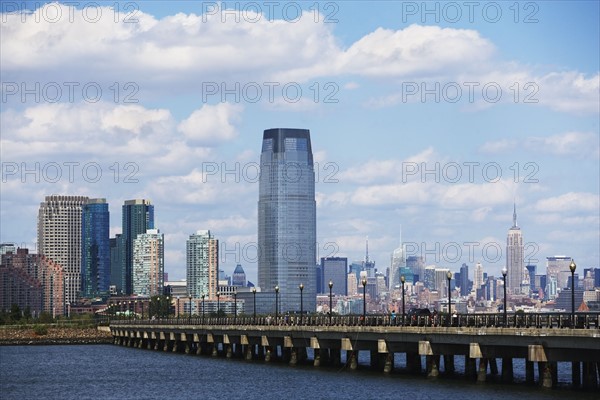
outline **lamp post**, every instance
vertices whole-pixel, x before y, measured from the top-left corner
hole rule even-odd
[[[180,299],[178,295],[177,297],[177,302],[176,300],[177,306],[176,311],[177,323],[179,323],[179,299]]]
[[[507,325],[507,295],[506,280],[507,272],[508,272],[506,267],[503,267],[501,273],[502,271],[503,281],[503,291],[504,295],[503,302],[503,326],[506,327]]]
[[[192,298],[191,294],[188,296],[189,300],[189,314],[188,323],[191,324],[192,310]]]
[[[217,299],[217,319],[220,315],[220,292],[218,292],[216,293]]]
[[[299,287],[300,293],[300,324],[302,324],[303,320],[303,291],[304,287],[303,283],[300,283]]]
[[[167,308],[166,317],[169,318],[170,316],[170,310],[172,298],[168,296],[166,298],[166,302]]]
[[[201,299],[202,297],[202,322],[204,325],[205,311],[205,294],[202,294]]]
[[[448,287],[448,320],[447,324],[449,328],[451,325],[451,284],[452,274],[449,270],[447,273]]]
[[[574,261],[575,260],[572,260],[569,266],[571,273],[572,278],[571,281],[571,304],[572,302],[571,312],[572,328],[575,328],[575,300],[574,291],[575,287],[574,274],[576,269],[576,265]]]
[[[235,288],[234,289],[234,324],[236,324],[237,320],[237,292]]]
[[[404,327],[405,321],[405,277],[403,274],[400,278],[402,286],[402,324]]]
[[[332,292],[333,282],[330,280],[328,284],[329,290],[329,325],[333,324],[332,323],[332,310],[333,312],[332,305]]]
[[[363,278],[361,282],[363,287],[363,325],[366,324],[366,291],[367,279],[365,278]]]
[[[275,324],[279,323],[278,322],[278,316],[279,308],[278,301],[279,285],[275,286],[276,301],[275,306]]]
[[[253,323],[256,323],[256,288],[254,287],[252,288],[253,298]]]

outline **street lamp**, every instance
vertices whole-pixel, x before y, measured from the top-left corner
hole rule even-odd
[[[234,289],[234,324],[236,324],[237,318],[237,292],[235,288]]]
[[[507,325],[507,293],[506,280],[507,272],[508,272],[506,267],[503,267],[501,273],[502,271],[503,281],[503,291],[504,295],[503,304],[504,302],[503,309],[503,318],[504,322],[503,324],[505,328]]]
[[[202,322],[204,325],[205,311],[205,294],[202,294],[201,299],[202,297]]]
[[[253,298],[253,322],[255,325],[256,321],[256,287],[254,287],[252,288]]]
[[[301,299],[300,304],[300,324],[302,324],[303,318],[303,291],[304,287],[303,283],[300,283],[299,287]]]
[[[328,284],[329,288],[329,325],[333,324],[332,323],[332,292],[333,282],[330,280]]]
[[[279,308],[278,301],[279,285],[275,286],[276,301],[275,306],[275,324],[279,323],[278,322],[278,316]]]
[[[216,293],[217,299],[217,303],[218,307],[217,308],[217,319],[220,315],[220,292],[218,292]]]
[[[192,310],[192,298],[191,294],[188,296],[189,300],[189,316],[188,323],[191,324]]]
[[[574,261],[575,260],[572,260],[569,266],[571,273],[572,277],[571,282],[571,301],[572,305],[571,310],[572,328],[575,328],[575,300],[574,291],[575,287],[574,274],[576,269],[576,265]]]
[[[447,273],[448,287],[448,321],[447,323],[450,328],[451,325],[451,284],[452,274],[449,270]]]
[[[180,297],[178,295],[177,298],[177,306],[176,313],[177,319],[177,323],[179,323],[179,301]]]
[[[405,277],[403,274],[400,278],[402,286],[402,324],[404,327],[405,319]]]
[[[363,290],[363,324],[366,324],[366,291],[367,279],[365,278],[363,278],[361,284],[362,282]]]

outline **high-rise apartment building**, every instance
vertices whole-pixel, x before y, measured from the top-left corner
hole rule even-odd
[[[329,289],[328,285],[330,281],[333,284],[332,291],[333,294],[345,296],[348,295],[348,281],[347,277],[348,271],[348,262],[346,257],[323,257],[321,260],[321,265],[323,273],[323,277],[322,281],[324,286],[323,291],[325,293],[329,293]]]
[[[120,271],[121,275],[120,284],[125,295],[133,294],[133,243],[139,234],[144,234],[147,230],[154,229],[154,207],[149,200],[142,199],[126,200],[122,208],[122,233],[120,239],[122,242],[120,246],[121,250],[121,266]]]
[[[83,297],[89,298],[108,295],[110,283],[110,244],[109,229],[110,229],[108,204],[105,199],[88,199],[82,210],[82,236],[81,289]]]
[[[513,226],[509,229],[507,237],[506,255],[507,283],[507,294],[521,294],[521,287],[524,277],[524,249],[522,233],[517,224],[516,204],[514,205],[513,218]]]
[[[547,257],[547,266],[546,270],[547,282],[550,282],[550,277],[553,277],[556,281],[557,289],[564,289],[568,287],[568,281],[571,274],[570,269],[570,265],[572,261],[572,257],[561,255],[551,257]]]
[[[160,233],[158,229],[149,229],[145,233],[139,234],[133,242],[133,257],[132,261],[133,273],[133,294],[143,296],[157,296],[163,294],[164,280],[164,235]]]
[[[186,245],[186,278],[188,294],[195,298],[200,298],[204,294],[208,300],[216,300],[219,284],[218,242],[210,232],[209,230],[199,230],[194,234],[190,235]]]
[[[470,280],[469,279],[469,268],[467,264],[463,263],[460,269],[460,281],[456,283],[460,285],[460,295],[462,296],[466,296],[470,293],[469,284]]]
[[[278,129],[265,130],[263,135],[260,168],[258,211],[258,246],[259,250],[258,271],[258,283],[263,292],[273,292],[275,287],[279,287],[280,310],[285,311],[300,311],[300,292],[298,288],[300,284],[304,284],[304,310],[311,311],[316,310],[316,220],[315,177],[310,132],[303,129]]]
[[[79,298],[81,286],[82,238],[82,211],[84,206],[88,201],[88,197],[80,196],[50,195],[40,205],[38,216],[38,252],[63,267],[65,275],[65,303],[75,303]]]

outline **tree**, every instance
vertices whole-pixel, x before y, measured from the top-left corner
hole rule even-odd
[[[20,308],[18,305],[18,304],[13,303],[11,306],[10,317],[10,319],[14,322],[18,321],[20,320],[22,316]]]

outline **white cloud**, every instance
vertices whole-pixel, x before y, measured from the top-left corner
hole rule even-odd
[[[535,209],[543,212],[576,211],[590,211],[598,213],[600,209],[600,198],[597,194],[581,192],[570,192],[562,195],[537,201]]]
[[[215,105],[203,105],[200,109],[196,110],[186,119],[181,122],[178,126],[178,131],[184,134],[185,138],[193,144],[206,145],[214,145],[235,139],[238,134],[234,124],[239,118],[242,109],[240,106],[227,103],[222,103]]]

